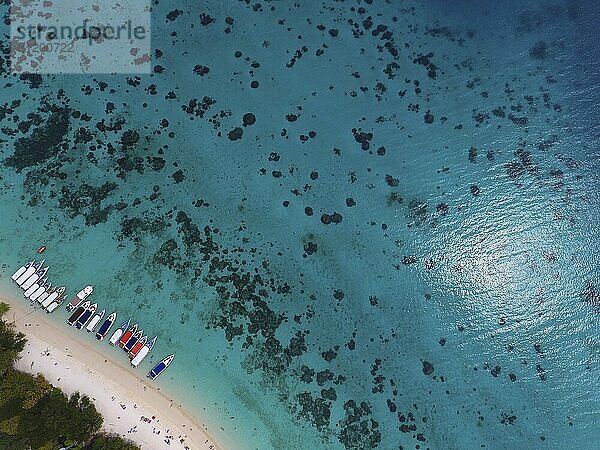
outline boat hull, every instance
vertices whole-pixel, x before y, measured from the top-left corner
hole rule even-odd
[[[49,268],[45,268],[45,269],[38,270],[35,274],[29,277],[20,287],[26,291],[39,280],[45,276]]]
[[[43,293],[47,291],[48,288],[45,286],[41,286],[29,297],[31,301],[36,301],[40,298]]]
[[[143,348],[147,341],[147,337],[145,336],[135,343],[135,344],[131,349],[128,354],[128,355],[131,361],[137,354],[138,354],[141,349],[142,348]]]
[[[139,331],[129,339],[123,347],[123,350],[128,353],[133,347],[140,339],[142,335],[142,331]]]
[[[75,327],[80,330],[81,330],[91,317],[93,313],[93,311],[87,310],[81,315],[75,323]]]
[[[151,350],[146,346],[144,346],[132,360],[130,364],[134,367],[138,367],[139,365],[148,354]]]
[[[33,261],[21,267],[11,276],[12,281],[17,281],[17,280],[20,276],[24,274],[27,269],[32,266],[34,262]]]
[[[67,323],[71,326],[75,325],[74,324],[85,311],[85,308],[80,306],[67,320]]]
[[[86,331],[89,332],[93,332],[96,327],[100,321],[102,317],[103,316],[97,315],[95,315],[86,326]]]
[[[73,297],[67,306],[67,311],[72,311],[79,307],[85,300],[86,299],[81,299],[77,296]]]
[[[23,294],[25,298],[30,298],[39,288],[43,289],[44,282],[43,284],[41,280],[38,280],[38,281],[32,284],[29,288],[25,290],[24,294]],[[40,285],[41,282],[41,287]]]
[[[113,346],[115,346],[123,334],[123,330],[119,329],[114,332],[109,341],[109,343]]]
[[[41,303],[42,307],[46,308],[47,307],[54,301],[58,299],[59,294],[57,292],[53,292]]]
[[[15,281],[20,287],[29,277],[36,273],[37,269],[32,266],[33,267],[30,267],[19,276]]]
[[[46,309],[46,313],[49,314],[50,314],[60,306],[60,303],[56,301],[53,301]]]
[[[44,305],[45,300],[51,295],[51,291],[50,293],[47,289],[45,292],[40,295],[37,299],[38,303],[39,303],[44,307],[48,306],[46,305]]]
[[[116,315],[111,314],[108,319],[105,320],[96,334],[96,339],[100,341],[102,341],[108,333],[110,329],[113,325],[116,318]]]
[[[93,292],[93,286],[87,286],[77,293],[70,301],[66,308],[69,312],[74,310],[80,306]]]

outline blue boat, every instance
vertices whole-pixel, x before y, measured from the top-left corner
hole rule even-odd
[[[116,319],[116,312],[112,312],[108,317],[101,326],[96,334],[96,339],[102,341],[108,333],[108,332],[114,323]]]
[[[86,309],[82,315],[78,318],[74,325],[77,329],[81,330],[87,323],[91,318],[96,311],[98,306],[96,302],[90,306],[90,307]]]
[[[83,305],[79,306],[75,311],[67,320],[68,325],[73,326],[75,323],[79,318],[89,307],[91,302],[90,301],[86,301]]]
[[[123,347],[123,350],[128,353],[143,335],[143,330],[139,330],[129,339]]]
[[[171,363],[173,360],[175,355],[171,354],[162,360],[149,372],[147,376],[152,380],[156,379]]]

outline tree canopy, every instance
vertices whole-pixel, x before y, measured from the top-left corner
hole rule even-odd
[[[79,450],[140,450],[134,443],[128,442],[115,435],[97,434],[103,423],[103,419],[87,396],[76,393],[68,397],[59,389],[53,386],[41,375],[35,376],[16,370],[13,365],[26,343],[25,335],[14,332],[13,327],[5,322],[1,318],[10,308],[4,303],[0,302],[0,449],[42,449],[55,450],[59,448],[68,447]]]

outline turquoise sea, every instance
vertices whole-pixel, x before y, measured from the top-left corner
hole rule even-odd
[[[53,284],[66,285],[71,296],[88,283],[96,286],[93,298],[103,308],[118,310],[118,322],[132,315],[149,335],[159,334],[157,346],[140,368],[140,377],[165,355],[176,352],[175,362],[156,382],[201,418],[215,438],[228,449],[591,449],[600,447],[599,247],[600,101],[599,6],[591,1],[308,1],[156,2],[152,10],[153,74],[103,75],[16,75],[9,72],[6,40],[0,68],[0,289],[19,294],[8,277],[43,244]],[[63,307],[51,317],[62,324],[68,315]],[[98,345],[108,353],[117,352],[105,343]]]

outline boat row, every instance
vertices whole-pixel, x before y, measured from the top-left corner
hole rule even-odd
[[[47,313],[51,313],[55,310],[66,300],[65,286],[56,288],[49,283],[46,276],[49,268],[44,266],[45,259],[38,262],[33,260],[20,267],[11,277],[13,281],[23,289],[25,297],[33,303],[38,302]],[[97,340],[101,341],[106,337],[116,321],[117,313],[113,312],[104,319],[106,312],[105,308],[98,312],[98,304],[88,300],[94,290],[93,286],[89,285],[78,292],[69,302],[66,307],[67,311],[72,313],[67,320],[67,324],[79,330],[85,329],[89,333],[94,333]],[[118,346],[126,352],[133,367],[137,367],[152,350],[157,340],[157,336],[149,339],[139,327],[138,323],[131,325],[131,318],[125,321],[114,331],[109,340],[112,346]],[[148,378],[154,380],[170,365],[174,358],[174,353],[161,360],[148,374]]]
[[[80,330],[85,328],[86,332],[95,332],[95,336],[97,340],[102,341],[109,333],[116,321],[117,313],[113,312],[100,324],[106,313],[105,309],[98,311],[98,303],[93,303],[89,300],[83,300],[71,304],[67,307],[72,313],[67,320],[67,324]],[[125,351],[128,355],[132,366],[136,368],[151,351],[157,339],[157,335],[151,339],[143,334],[143,330],[138,330],[139,325],[137,323],[130,327],[131,319],[128,319],[119,326],[111,335],[109,342],[113,347],[117,345]]]
[[[10,278],[24,291],[23,294],[25,298],[29,299],[31,303],[38,303],[49,314],[56,310],[62,304],[66,298],[65,287],[56,287],[51,284],[46,276],[50,267],[44,267],[45,259],[37,262],[33,260],[20,267]]]

